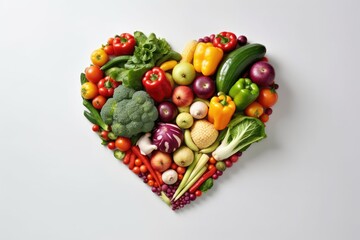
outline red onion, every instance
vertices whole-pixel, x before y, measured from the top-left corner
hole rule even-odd
[[[163,152],[170,153],[174,152],[177,148],[179,148],[183,140],[183,133],[182,131],[177,125],[168,123],[158,123],[153,133],[152,138],[153,144],[157,146],[159,150]]]

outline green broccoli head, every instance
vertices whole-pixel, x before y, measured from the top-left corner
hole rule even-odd
[[[136,91],[121,85],[115,89],[113,98],[109,98],[101,110],[101,116],[104,121],[111,126],[112,132],[117,136],[129,137],[130,138],[135,135],[142,132],[148,132],[152,130],[154,126],[154,123],[158,117],[158,112],[151,97],[144,91]]]

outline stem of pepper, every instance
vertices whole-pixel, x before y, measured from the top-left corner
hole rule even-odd
[[[225,37],[220,34],[219,35],[218,33],[217,38],[221,38],[221,43],[224,44],[228,43],[229,42],[229,38]]]
[[[157,74],[153,73],[152,75],[151,73],[150,79],[151,81],[155,81],[158,80],[159,76]]]
[[[219,102],[224,106],[227,106],[228,105],[227,100],[226,94],[222,92],[219,92],[218,95],[218,97],[223,96],[224,96],[224,99]]]

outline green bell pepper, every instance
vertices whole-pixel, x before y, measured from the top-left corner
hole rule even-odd
[[[231,88],[228,94],[232,97],[237,109],[237,111],[241,111],[243,110],[254,101],[256,100],[259,94],[259,89],[257,85],[258,84],[253,83],[249,78],[240,78]]]

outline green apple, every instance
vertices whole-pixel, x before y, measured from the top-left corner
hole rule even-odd
[[[180,113],[185,112],[190,113],[190,106],[185,106],[183,107],[177,107],[179,112]]]
[[[182,146],[176,150],[173,155],[173,159],[174,161],[178,166],[185,167],[189,166],[193,161],[194,159],[194,155],[193,151],[189,148],[185,146]]]
[[[178,115],[176,118],[176,123],[179,127],[183,129],[187,129],[191,127],[193,125],[194,121],[194,120],[190,113],[186,112],[183,112],[179,114]]]
[[[195,68],[194,67],[191,63],[187,62],[180,62],[173,68],[172,73],[173,80],[174,80],[176,84],[181,85],[190,85],[194,80],[196,76]]]

